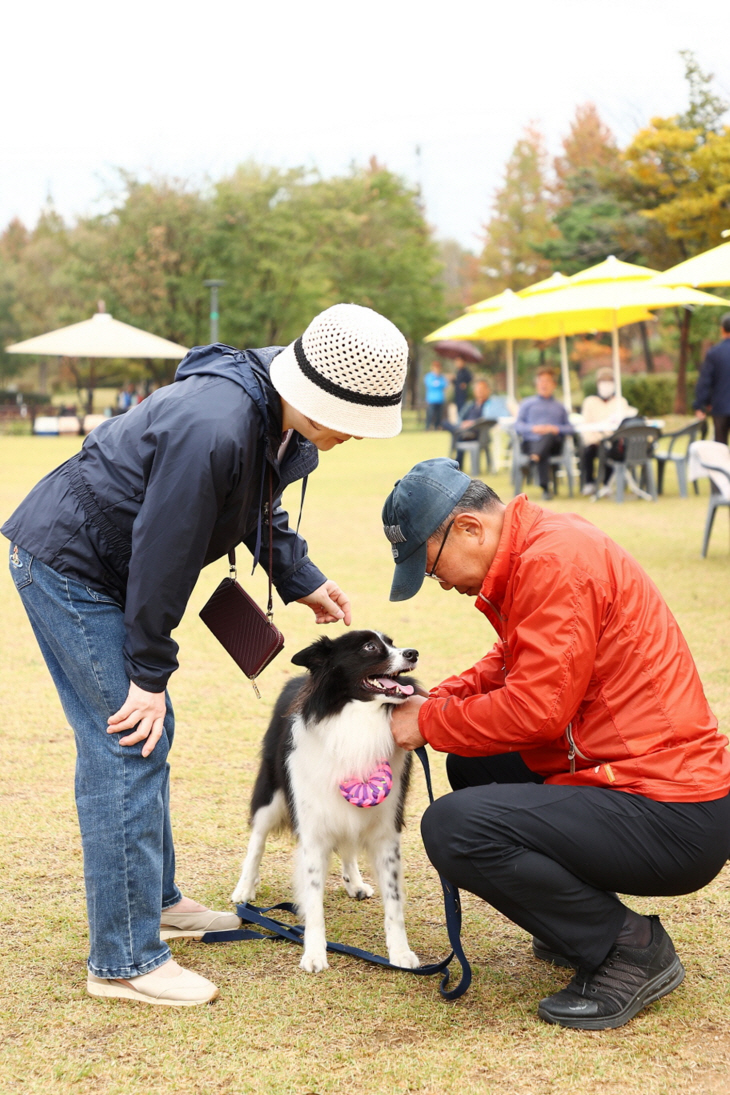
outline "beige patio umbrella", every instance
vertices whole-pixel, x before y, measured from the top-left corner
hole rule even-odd
[[[102,309],[90,319],[5,347],[8,353],[90,358],[152,358],[181,359],[188,351],[186,347],[117,320]]]

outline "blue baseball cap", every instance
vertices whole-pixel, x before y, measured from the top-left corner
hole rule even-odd
[[[384,532],[391,545],[396,565],[390,595],[390,601],[406,600],[415,595],[421,587],[425,576],[427,556],[427,541],[454,509],[471,483],[471,479],[460,470],[456,461],[446,458],[434,458],[416,464],[402,479],[398,480],[385,502],[382,512]]]

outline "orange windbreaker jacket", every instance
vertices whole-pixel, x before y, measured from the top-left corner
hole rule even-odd
[[[678,625],[654,583],[630,555],[598,529],[577,515],[552,513],[532,504],[521,494],[508,505],[498,549],[476,602],[501,638],[477,665],[434,688],[418,714],[421,733],[435,749],[465,756],[482,756],[518,751],[530,769],[546,777],[546,782],[618,789],[662,801],[706,801],[724,796],[730,788],[730,754],[707,702],[692,656]]]

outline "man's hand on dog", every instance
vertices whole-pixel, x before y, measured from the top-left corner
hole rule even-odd
[[[405,750],[413,750],[426,744],[425,740],[420,733],[418,721],[419,710],[428,697],[424,695],[414,695],[403,703],[394,708],[391,717],[391,729],[396,744]]]
[[[351,608],[349,598],[334,581],[329,580],[307,596],[299,599],[298,602],[309,606],[315,614],[317,624],[322,624],[343,621],[347,627],[351,622]]]

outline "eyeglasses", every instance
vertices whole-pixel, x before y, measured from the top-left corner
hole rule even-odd
[[[425,577],[440,581],[439,577],[436,573],[436,567],[438,563],[445,544],[455,519],[452,519],[447,527],[433,565],[430,571],[426,572]]]

